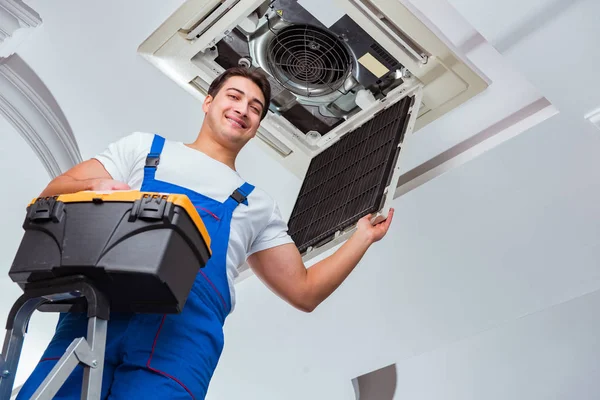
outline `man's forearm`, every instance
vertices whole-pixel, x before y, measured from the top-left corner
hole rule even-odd
[[[355,232],[335,253],[307,269],[304,264],[298,248],[292,243],[282,245],[256,252],[248,258],[249,264],[258,277],[275,293],[292,305],[302,311],[311,312],[335,291],[354,269],[372,244],[382,239],[387,232],[393,218],[394,209],[390,208],[388,215],[384,220],[373,225],[371,221],[373,214],[365,215],[357,223]]]
[[[315,308],[338,288],[358,264],[372,243],[370,239],[361,235],[356,232],[333,254],[307,269],[307,286],[309,289],[307,295],[307,307],[310,311]]]
[[[93,158],[76,165],[61,175],[52,180],[39,196],[42,197],[73,193],[89,190],[128,190],[129,186],[125,183],[116,181],[112,177],[100,162]]]
[[[78,180],[68,176],[62,175],[52,180],[40,195],[40,197],[53,196],[63,194],[75,193],[80,191],[89,190],[96,179],[90,179]]]

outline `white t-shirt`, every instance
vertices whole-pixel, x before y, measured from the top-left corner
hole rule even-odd
[[[248,206],[242,205],[236,207],[232,217],[227,257],[227,273],[233,311],[235,303],[234,279],[240,274],[238,270],[245,262],[248,256],[258,251],[293,242],[287,231],[287,224],[283,219],[277,204],[267,193],[256,187],[248,197]],[[166,140],[155,176],[154,178],[190,189],[220,202],[224,202],[234,190],[245,182],[238,173],[226,165],[199,151],[190,148],[179,142]],[[140,190],[143,181],[145,161],[150,150],[154,135],[150,133],[135,132],[111,144],[101,153],[93,157],[102,163],[113,179],[127,183],[133,190]]]

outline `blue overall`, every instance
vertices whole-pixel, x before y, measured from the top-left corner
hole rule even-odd
[[[165,140],[156,134],[146,164],[141,191],[185,194],[190,198],[202,218],[211,237],[212,255],[207,264],[198,274],[181,314],[112,314],[108,326],[102,394],[102,399],[204,399],[212,376],[224,346],[223,324],[231,309],[231,302],[226,270],[226,260],[232,215],[235,208],[241,204],[247,205],[247,197],[255,187],[246,183],[232,193],[228,199],[222,203],[180,186],[155,179],[156,167],[152,161],[159,159]],[[82,314],[60,314],[55,335],[34,371],[19,393],[18,399],[29,399],[74,338],[87,336],[87,317]],[[83,368],[79,365],[58,392],[56,399],[79,399],[81,394]]]

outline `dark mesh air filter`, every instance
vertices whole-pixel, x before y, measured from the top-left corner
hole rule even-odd
[[[398,145],[402,142],[408,121],[410,107],[414,98],[406,97],[387,109],[380,112],[358,129],[345,135],[336,143],[315,157],[311,162],[288,224],[289,232],[301,253],[309,247],[328,240],[337,231],[348,227],[367,214],[375,212],[380,208],[383,198],[383,192],[390,180],[399,150]]]

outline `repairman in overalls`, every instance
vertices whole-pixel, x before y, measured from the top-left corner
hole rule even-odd
[[[211,237],[212,257],[198,275],[182,313],[173,315],[136,314],[112,315],[108,325],[102,393],[102,399],[204,399],[223,348],[223,323],[235,304],[233,283],[239,268],[246,260],[253,270],[275,293],[300,310],[310,313],[336,289],[352,271],[371,244],[379,240],[386,234],[393,216],[393,209],[385,221],[373,226],[367,216],[358,222],[358,228],[351,238],[332,255],[307,269],[287,230],[276,203],[264,192],[245,182],[235,170],[235,158],[247,142],[254,137],[261,121],[267,113],[271,89],[265,75],[242,68],[234,68],[226,71],[212,83],[203,105],[205,117],[197,139],[191,144],[168,141],[158,135],[136,132],[112,144],[101,154],[76,166],[50,182],[41,195],[48,196],[88,190],[135,190],[186,194],[199,211]],[[86,314],[61,314],[54,336],[38,365],[19,393],[18,399],[29,399],[75,337],[85,337],[87,330]],[[56,399],[80,399],[83,369],[78,367],[57,394]]]

